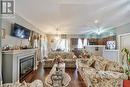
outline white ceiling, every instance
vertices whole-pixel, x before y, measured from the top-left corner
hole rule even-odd
[[[25,18],[33,24],[44,32],[47,33],[56,33],[56,28],[58,27],[61,33],[84,33],[93,29],[95,29],[95,26],[94,21],[98,19],[99,23],[98,25],[104,29],[117,26],[130,22],[130,0],[15,0],[16,2],[16,13]]]

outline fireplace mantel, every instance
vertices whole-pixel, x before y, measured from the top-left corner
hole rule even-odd
[[[19,69],[20,59],[22,59],[30,56],[34,56],[34,71],[36,68],[36,61],[35,63],[36,59],[36,50],[38,49],[28,49],[24,50],[17,50],[3,51],[2,54],[3,58],[2,59],[2,67],[3,81],[5,83],[16,83],[14,82],[19,81]]]
[[[12,50],[6,51],[2,51],[2,54],[19,54],[29,52],[33,52],[37,50],[38,49],[25,49],[21,50]]]

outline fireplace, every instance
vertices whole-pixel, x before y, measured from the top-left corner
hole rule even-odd
[[[29,73],[33,71],[34,65],[34,55],[30,56],[20,59],[20,69],[19,67],[20,71],[20,81],[24,79]]]

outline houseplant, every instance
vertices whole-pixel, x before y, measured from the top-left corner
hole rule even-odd
[[[127,67],[125,71],[127,75],[129,75],[130,77],[130,53],[129,49],[125,48],[124,47],[121,51],[123,55],[123,60],[122,58],[123,62],[122,61],[123,65],[126,63]],[[125,60],[125,61],[124,62],[124,60]]]

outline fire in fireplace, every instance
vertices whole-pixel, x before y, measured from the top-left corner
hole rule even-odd
[[[29,73],[33,71],[34,65],[34,55],[30,56],[20,59],[20,69],[19,67],[20,71],[20,80],[24,79]]]

